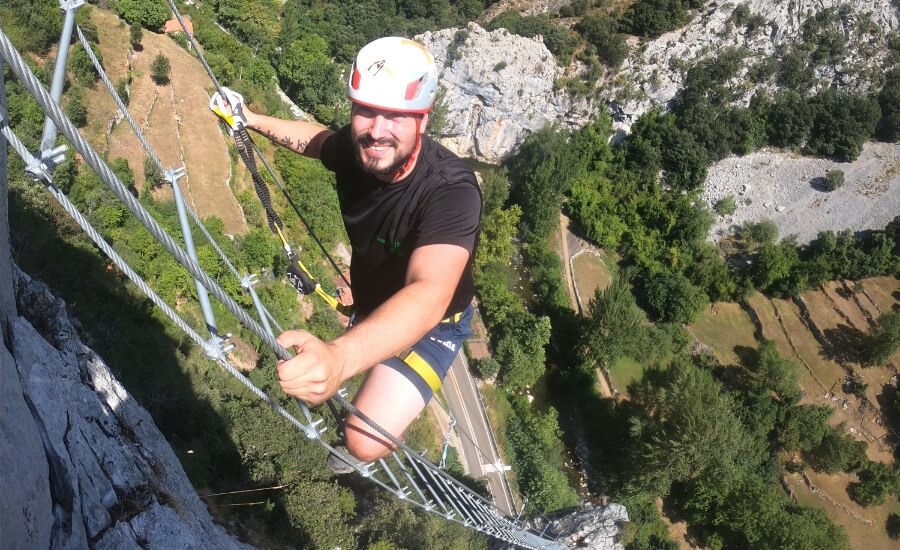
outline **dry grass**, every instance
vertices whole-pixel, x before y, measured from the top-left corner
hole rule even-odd
[[[799,310],[791,300],[772,299],[771,303],[779,315],[783,329],[787,336],[794,352],[786,357],[795,358],[810,368],[801,370],[801,387],[809,396],[823,394],[823,389],[829,389],[839,382],[845,373],[838,364],[826,357],[820,344],[802,321]],[[810,379],[810,371],[814,378]],[[815,378],[822,383],[816,382]]]
[[[867,332],[870,328],[870,324],[864,312],[855,302],[852,294],[844,288],[843,284],[839,281],[833,281],[823,285],[822,290],[823,294],[831,301],[833,307],[840,312],[843,317],[850,322],[851,326],[863,332]]]
[[[900,548],[900,544],[890,539],[885,530],[887,514],[900,512],[900,508],[895,498],[891,498],[881,507],[863,508],[851,501],[845,490],[851,479],[847,475],[833,476],[818,474],[808,469],[807,473],[814,484],[830,498],[870,521],[872,526],[853,517],[837,506],[812,492],[798,475],[787,475],[786,479],[794,494],[798,503],[805,506],[822,508],[831,519],[846,531],[852,550],[867,550]]]
[[[231,176],[231,162],[226,143],[215,116],[207,109],[209,80],[197,60],[166,36],[145,31],[141,50],[131,53],[131,89],[129,110],[166,168],[186,166],[188,175],[180,181],[186,200],[201,217],[218,216],[224,221],[226,232],[230,234],[247,233],[242,212],[229,187]],[[88,108],[91,120],[88,131],[97,143],[104,143],[110,158],[125,157],[134,172],[137,186],[141,188],[144,182],[143,165],[145,154],[127,123],[121,123],[114,129],[107,144],[104,133],[116,109],[101,84],[96,90],[89,93]],[[112,81],[116,82],[127,74],[129,50],[128,30],[113,13],[95,8],[91,14],[99,30],[101,50]],[[171,66],[171,83],[160,86],[151,81],[149,65],[159,52],[169,58]],[[171,197],[168,189],[157,192],[160,199]]]
[[[747,303],[755,314],[761,326],[762,338],[775,342],[777,349],[782,356],[789,357],[793,356],[793,351],[785,333],[778,321],[775,310],[772,304],[765,296],[757,292],[750,295],[747,299]]]
[[[897,307],[900,300],[900,280],[892,277],[876,277],[863,280],[865,292],[880,309],[884,313],[888,313]]]
[[[735,350],[739,348],[756,348],[755,327],[751,319],[739,304],[721,302],[711,304],[700,318],[687,328],[698,340],[711,349],[718,361],[727,365],[734,365],[739,364],[740,360]]]
[[[607,289],[611,283],[612,278],[609,270],[604,262],[605,255],[601,253],[599,255],[588,252],[580,254],[572,260],[573,269],[573,273],[575,284],[582,301],[586,308],[592,299],[597,289]]]

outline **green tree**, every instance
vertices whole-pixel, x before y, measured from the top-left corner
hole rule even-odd
[[[141,43],[143,36],[143,29],[139,22],[135,22],[130,25],[129,31],[130,41],[133,46],[137,46]]]
[[[122,17],[129,23],[137,23],[151,30],[157,31],[161,29],[165,23],[169,18],[169,11],[164,0],[117,0],[114,4],[115,8]]]
[[[494,357],[502,366],[499,377],[501,385],[508,390],[522,389],[532,386],[545,371],[545,347],[549,341],[551,329],[549,318],[536,316],[524,311],[513,311],[502,325],[496,328],[499,332]]]
[[[784,449],[790,451],[798,451],[808,452],[818,446],[822,440],[830,431],[827,421],[833,411],[830,407],[818,405],[795,405],[787,410],[783,424],[778,433],[778,441]]]
[[[506,168],[485,170],[482,174],[482,198],[483,202],[482,213],[482,218],[486,217],[496,210],[504,207],[509,197],[510,191],[510,184]]]
[[[900,348],[900,311],[895,311],[883,315],[876,324],[862,340],[860,347],[861,357],[865,364],[874,365],[885,364]]]
[[[878,100],[881,110],[881,119],[878,124],[877,133],[879,139],[889,142],[896,142],[900,137],[900,70],[896,69],[887,74],[885,83],[878,96]]]
[[[332,62],[327,42],[318,35],[309,34],[293,42],[288,46],[278,67],[279,77],[287,93],[296,101],[299,106],[309,111],[318,112],[321,108],[334,106],[341,96],[341,91],[338,67]]]
[[[832,474],[840,472],[856,471],[866,462],[866,444],[855,439],[850,435],[841,433],[842,427],[830,429],[822,439],[819,445],[810,451],[808,458],[811,465],[817,470]]]
[[[757,358],[751,369],[751,390],[761,393],[772,391],[780,399],[789,403],[794,403],[799,400],[801,393],[798,381],[797,367],[791,362],[785,359],[779,354],[774,342],[770,340],[765,340],[757,351]]]
[[[666,322],[691,323],[708,303],[708,297],[682,274],[675,271],[663,271],[652,276],[645,281],[643,295],[651,312],[660,320]]]
[[[84,94],[81,88],[76,87],[71,90],[67,96],[65,108],[65,114],[72,121],[75,126],[80,128],[86,126],[88,112],[83,102]]]
[[[575,26],[576,30],[582,34],[586,40],[596,48],[598,55],[602,61],[612,68],[618,68],[628,55],[628,48],[624,35],[618,32],[618,23],[614,18],[607,16],[592,16],[583,17]]]
[[[639,483],[652,494],[667,494],[673,483],[701,478],[714,479],[725,487],[738,475],[739,465],[754,455],[750,450],[751,444],[741,422],[735,414],[733,401],[708,371],[699,369],[687,358],[675,358],[665,375],[658,376],[645,375],[641,387],[629,389],[634,402],[643,413],[631,418],[631,434],[635,441],[633,467]]]
[[[828,191],[834,191],[842,187],[844,183],[844,172],[841,170],[828,170],[824,178],[824,188]]]
[[[868,461],[864,467],[858,472],[859,481],[849,484],[848,491],[852,499],[863,506],[878,506],[884,503],[888,495],[895,493],[900,489],[900,473],[894,466],[879,462]]]
[[[169,82],[171,66],[169,58],[160,53],[152,60],[150,67],[151,77],[156,84],[160,85],[164,85]]]
[[[517,233],[517,227],[522,214],[521,208],[517,204],[513,204],[507,209],[497,209],[487,216],[482,223],[481,238],[474,265],[477,271],[481,271],[487,263],[496,262],[503,264],[508,264],[516,251],[515,237]]]
[[[863,143],[874,136],[876,125],[881,117],[880,108],[877,102],[868,98],[828,89],[813,97],[812,104],[814,113],[809,140],[807,146],[814,154],[822,156],[837,156],[849,161],[855,160],[861,152]]]

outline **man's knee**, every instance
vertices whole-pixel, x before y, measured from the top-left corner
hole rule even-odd
[[[364,462],[371,462],[389,455],[394,449],[394,445],[382,436],[376,433],[367,426],[364,428],[349,422],[345,427],[345,444],[349,453],[358,459]]]

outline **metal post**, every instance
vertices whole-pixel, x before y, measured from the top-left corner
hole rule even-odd
[[[266,332],[274,337],[275,336],[272,330],[267,313],[257,293],[254,288],[256,281],[255,275],[248,275],[241,278],[241,285],[249,291],[251,298],[259,316],[261,322]]]
[[[0,344],[3,343],[9,319],[16,315],[16,308],[13,290],[11,247],[10,243],[8,206],[7,139],[0,133]],[[0,126],[8,124],[6,94],[4,76],[4,61],[0,57]]]
[[[60,0],[60,8],[65,11],[65,18],[57,53],[50,93],[52,101],[59,106],[61,99],[65,80],[68,52],[71,43],[77,8],[84,4],[84,0]],[[56,141],[57,129],[50,117],[46,115],[44,124],[40,147],[40,156],[43,161],[44,153],[53,149]]]
[[[178,217],[187,253],[196,262],[198,261],[196,250],[187,216],[183,198],[178,183],[178,179],[186,173],[183,167],[177,170],[166,170],[165,179],[170,183],[175,200]],[[213,337],[218,335],[217,327],[212,309],[206,288],[198,281],[195,278],[195,284],[204,319],[208,330]]]

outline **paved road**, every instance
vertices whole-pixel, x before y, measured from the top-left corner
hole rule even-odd
[[[497,469],[499,458],[489,432],[489,425],[475,383],[471,376],[464,354],[459,353],[444,381],[442,391],[447,401],[450,413],[457,422],[457,430],[460,434],[460,459],[466,472],[473,478],[487,477],[489,488],[495,504],[502,513],[512,516],[516,514],[509,486],[504,476]]]

